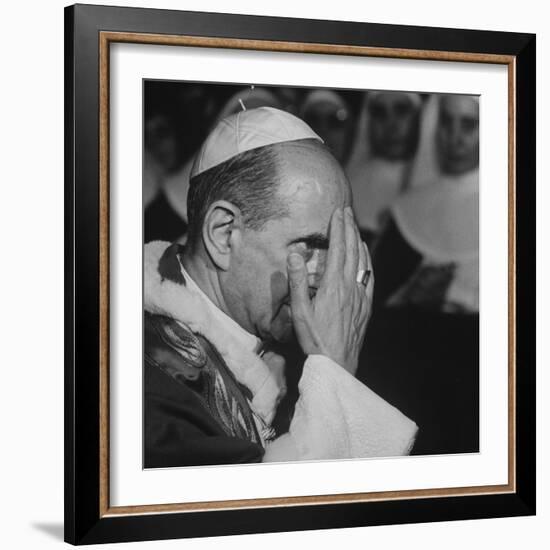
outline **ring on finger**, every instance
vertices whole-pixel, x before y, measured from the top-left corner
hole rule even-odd
[[[365,270],[361,269],[357,271],[356,282],[365,286],[366,287],[368,283],[371,274],[371,270]]]

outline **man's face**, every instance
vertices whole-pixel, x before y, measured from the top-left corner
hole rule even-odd
[[[409,159],[416,149],[419,131],[419,110],[407,94],[396,92],[388,92],[377,95],[369,103],[369,136],[371,149],[374,155],[391,161],[404,160]]]
[[[342,169],[331,155],[308,144],[286,143],[280,146],[280,196],[288,205],[288,216],[268,221],[260,230],[245,229],[239,244],[232,252],[230,269],[224,274],[223,289],[224,297],[234,319],[245,328],[265,340],[287,342],[292,339],[293,334],[287,273],[287,256],[292,252],[303,254],[309,274],[310,291],[313,296],[324,272],[328,245],[328,230],[331,216],[335,208],[350,205],[351,197],[348,184]]]
[[[473,98],[465,96],[445,96],[441,101],[437,132],[437,144],[441,168],[443,172],[450,174],[461,174],[476,168],[479,163],[479,106],[477,101]]]

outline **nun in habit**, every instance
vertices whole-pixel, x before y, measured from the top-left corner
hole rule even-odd
[[[346,169],[353,191],[355,215],[365,241],[371,246],[381,231],[389,209],[406,185],[411,164],[417,148],[419,137],[419,124],[422,102],[420,95],[415,93],[403,92],[375,91],[366,94],[359,117],[354,144]]]
[[[424,139],[411,174],[410,189],[397,200],[391,209],[391,221],[378,245],[376,256],[378,271],[377,301],[385,306],[396,307],[410,306],[452,313],[478,313],[478,255],[479,107],[477,97],[456,96],[435,96],[430,99],[425,112],[423,133]]]
[[[376,276],[375,311],[367,335],[362,364],[366,366],[363,380],[384,397],[391,399],[422,428],[412,453],[427,454],[477,452],[479,448],[479,272],[478,219],[479,153],[479,102],[477,97],[453,95],[434,96],[429,99],[423,114],[422,138],[416,160],[411,172],[410,187],[390,208],[391,218],[377,245],[373,258]]]

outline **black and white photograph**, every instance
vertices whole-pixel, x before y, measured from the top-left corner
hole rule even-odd
[[[550,161],[550,29],[544,3],[533,0],[503,6],[467,0],[452,5],[435,0],[379,2],[260,2],[249,0],[109,0],[81,2],[7,2],[2,40],[3,325],[1,549],[54,550],[71,545],[110,549],[191,550],[548,550],[550,535],[550,369]]]
[[[420,534],[432,522],[437,546],[495,545],[491,538],[460,534],[467,519],[478,525],[535,517],[537,509],[536,345],[535,246],[536,35],[500,27],[492,19],[466,26],[457,11],[444,27],[419,17],[412,25],[396,17],[373,19],[318,18],[316,13],[269,15],[139,7],[75,5],[65,9],[65,308],[64,433],[65,541],[80,544],[228,537],[240,546],[240,537],[281,533],[275,544],[308,545],[299,532],[324,530],[313,546],[324,547],[329,531],[339,531],[343,545],[351,528],[369,527],[369,546],[415,546],[410,527]],[[431,548],[422,535],[415,542]],[[504,537],[516,548],[520,539]]]
[[[480,452],[479,219],[480,100],[477,95],[433,93],[429,91],[343,89],[143,79],[143,467],[147,469],[274,462],[288,462],[464,454]]]

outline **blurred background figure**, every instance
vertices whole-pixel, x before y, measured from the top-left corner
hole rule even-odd
[[[449,312],[478,312],[478,224],[479,106],[477,97],[456,96],[433,96],[429,101],[424,114],[422,140],[417,159],[411,174],[410,189],[399,198],[392,208],[392,220],[378,245],[375,262],[378,276],[377,301],[394,306],[412,305]]]
[[[450,95],[452,96],[443,96],[440,100],[439,120],[437,134],[438,157],[441,173],[450,175],[473,174],[479,164],[479,101],[477,97]]]
[[[299,88],[287,87],[277,87],[268,88],[276,94],[280,102],[280,108],[296,116],[299,116],[299,110],[302,97],[305,91]]]
[[[218,121],[244,109],[253,109],[259,107],[266,106],[280,108],[280,102],[276,95],[267,89],[252,87],[249,87],[240,89],[236,92],[227,100],[210,125],[210,129],[218,123]],[[178,215],[185,224],[184,227],[187,228],[187,196],[189,188],[189,178],[194,159],[195,152],[192,154],[178,171],[170,176],[166,181],[164,185],[163,190],[171,207]],[[165,240],[177,240],[182,243],[186,236],[182,232],[174,238]],[[196,150],[200,147],[201,143],[199,143]]]
[[[211,128],[220,120],[244,108],[251,109],[262,106],[280,107],[280,101],[276,94],[265,88],[224,86],[211,85],[207,88],[202,84],[182,89],[179,102],[171,106],[174,117],[182,130],[179,138],[181,142],[179,153],[180,162],[176,164],[177,170],[171,169],[160,182],[156,200],[152,207],[145,210],[145,242],[158,239],[174,242],[185,242],[187,227],[187,197],[189,186],[189,176],[195,154]],[[184,108],[178,107],[178,103],[182,103]],[[228,99],[227,92],[233,93]],[[206,88],[211,93],[206,93]]]
[[[354,127],[354,118],[350,106],[342,94],[331,90],[320,89],[309,92],[304,98],[299,115],[323,140],[340,164],[345,165],[350,153]]]
[[[376,277],[375,308],[363,351],[361,379],[384,398],[394,398],[395,405],[422,427],[413,450],[414,454],[477,452],[479,448],[479,343],[478,226],[479,102],[477,97],[433,95],[423,111],[421,143],[411,173],[409,189],[399,197],[391,209],[391,218],[377,244],[373,259]]]
[[[177,160],[177,140],[173,122],[168,112],[159,105],[152,105],[145,116],[144,125],[143,194],[144,207],[147,207],[155,198],[167,174],[175,167]]]
[[[144,155],[143,179],[144,195],[144,242],[157,239],[176,238],[186,231],[186,223],[172,206],[165,193],[165,185],[201,144],[216,111],[216,95],[206,95],[202,92],[203,86],[194,84],[176,85],[170,82],[160,81],[147,81],[144,87]]]
[[[364,239],[370,246],[381,231],[388,210],[407,184],[410,167],[418,146],[422,100],[420,95],[415,93],[382,91],[378,92],[368,92],[365,96],[358,123],[353,151],[346,169],[353,190],[355,214]]]

